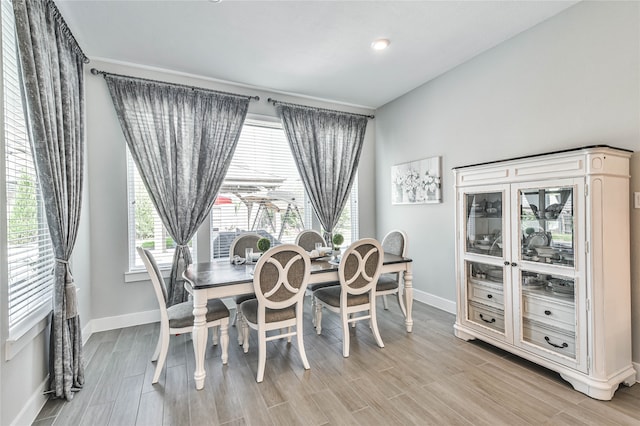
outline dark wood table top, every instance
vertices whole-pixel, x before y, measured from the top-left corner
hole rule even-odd
[[[235,284],[247,283],[253,281],[253,275],[247,270],[246,265],[235,265],[226,259],[213,262],[194,263],[185,271],[184,276],[192,285],[193,289],[199,289],[217,287]],[[338,264],[330,263],[326,258],[322,258],[325,260],[313,260],[311,263],[311,274],[320,274],[324,273],[337,272],[338,268]],[[385,253],[384,256],[383,265],[388,265],[412,262],[412,259],[396,255]]]

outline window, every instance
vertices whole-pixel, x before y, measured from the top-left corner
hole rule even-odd
[[[129,271],[144,269],[144,264],[137,254],[136,247],[140,246],[150,250],[159,266],[168,266],[172,265],[176,244],[164,226],[146,189],[131,155],[127,148],[128,166],[128,180],[129,224]],[[192,242],[189,242],[193,258],[196,256]]]
[[[8,313],[9,335],[11,339],[17,339],[45,317],[51,310],[54,256],[48,229],[31,149],[27,133],[19,80],[13,11],[9,2],[2,2],[0,6],[2,17],[2,65],[3,87],[4,147],[5,157],[4,168],[6,211],[7,280],[1,280],[8,283]]]
[[[228,257],[230,243],[241,232],[255,232],[270,239],[273,245],[284,243],[294,243],[297,235],[301,230],[311,228],[314,219],[312,209],[307,197],[284,132],[279,122],[246,119],[235,152],[227,173],[211,212],[211,251],[213,259]],[[357,238],[357,184],[353,185],[351,200],[344,209],[337,231],[344,235],[346,245]]]

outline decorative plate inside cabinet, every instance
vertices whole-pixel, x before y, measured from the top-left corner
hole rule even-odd
[[[534,232],[528,236],[525,242],[526,246],[530,248],[544,247],[549,245],[550,241],[548,234],[544,232]]]

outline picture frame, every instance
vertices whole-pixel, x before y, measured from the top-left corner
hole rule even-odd
[[[414,161],[398,164],[391,167],[391,199],[392,205],[442,203],[442,195],[441,156],[434,156]]]

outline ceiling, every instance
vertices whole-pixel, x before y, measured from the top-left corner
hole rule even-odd
[[[379,107],[481,53],[573,5],[577,1],[253,1],[223,0],[217,3],[212,1],[170,1],[56,0],[57,5],[83,50],[90,58],[128,63],[176,71],[263,89],[373,108]],[[369,47],[376,38],[389,38],[392,44],[385,51],[375,51]]]

